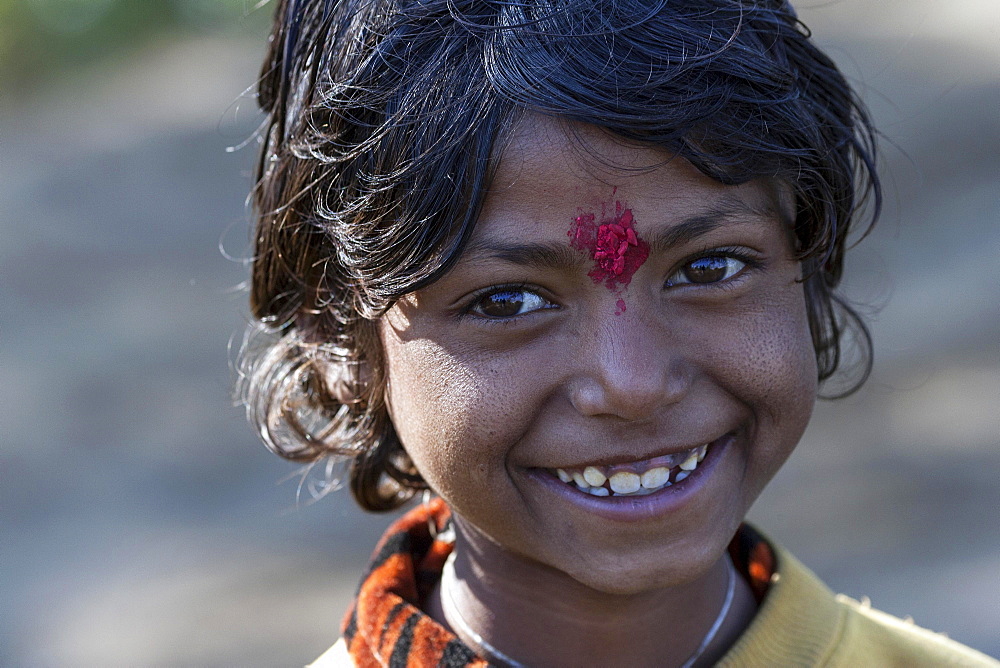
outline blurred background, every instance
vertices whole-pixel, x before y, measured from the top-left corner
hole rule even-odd
[[[251,94],[273,6],[240,0],[0,0],[0,598],[0,665],[297,665],[311,660],[335,640],[344,607],[376,538],[390,519],[357,512],[345,491],[313,503],[296,500],[297,468],[264,451],[231,398],[233,350],[246,324],[247,194],[259,120]],[[865,389],[844,401],[820,403],[804,442],[752,512],[752,519],[789,548],[836,590],[872,599],[874,605],[1000,657],[1000,186],[1000,4],[993,0],[804,0],[799,13],[863,93],[885,138],[881,154],[888,204],[879,228],[850,256],[847,293],[870,317],[876,345],[876,371]]]

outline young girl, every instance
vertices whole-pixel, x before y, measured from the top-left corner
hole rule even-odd
[[[250,359],[247,393],[250,414],[270,448],[294,461],[348,461],[351,492],[362,507],[380,512],[425,497],[383,537],[342,628],[342,638],[316,665],[745,666],[999,665],[978,653],[831,592],[790,555],[742,522],[749,507],[801,439],[820,384],[839,368],[842,333],[852,325],[864,345],[865,328],[837,296],[847,239],[867,195],[878,196],[870,125],[846,82],[782,0],[286,0],[280,4],[259,91],[268,119],[254,200],[258,215],[251,301],[259,326],[273,335]]]

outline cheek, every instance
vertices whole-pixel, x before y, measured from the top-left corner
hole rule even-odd
[[[398,436],[418,467],[423,472],[423,462],[433,457],[435,463],[450,462],[456,458],[455,448],[469,428],[470,417],[481,402],[481,395],[475,377],[444,350],[424,339],[404,343],[392,336],[382,337],[388,371],[387,403],[392,420]]]
[[[392,333],[382,332],[389,383],[387,393],[390,415],[401,443],[428,484],[439,494],[449,500],[462,498],[463,489],[482,484],[503,465],[507,450],[506,444],[516,441],[516,426],[510,404],[511,387],[507,382],[494,382],[500,375],[487,366],[480,368],[452,353],[444,346],[427,338],[419,338],[403,341]]]
[[[741,344],[739,356],[742,361],[733,365],[741,374],[741,383],[751,391],[756,404],[770,419],[784,421],[804,410],[810,411],[816,395],[817,371],[814,351],[804,309],[795,308],[796,304],[780,303],[777,308],[768,309],[762,317],[755,319]]]
[[[751,410],[758,435],[755,444],[756,452],[750,454],[753,466],[760,472],[761,487],[778,469],[798,443],[811,417],[817,391],[817,368],[802,291],[797,288],[759,307],[754,317],[747,318],[748,325],[736,343],[735,352],[727,362],[733,373],[728,383],[734,392],[742,392],[741,400]]]
[[[705,366],[715,383],[748,411],[753,422],[763,433],[756,447],[764,449],[766,458],[784,460],[797,443],[810,418],[817,391],[817,369],[801,285],[795,283],[787,288],[776,289],[751,302],[743,303],[738,311],[727,311],[705,319],[698,318],[698,331],[690,331],[690,336],[701,336]]]
[[[733,491],[732,505],[740,514],[747,511],[796,447],[809,421],[815,401],[817,381],[816,364],[803,299],[794,295],[779,294],[777,299],[759,301],[742,309],[700,322],[701,332],[710,343],[703,351],[703,368],[710,377],[704,380],[723,394],[740,413],[746,432],[732,455],[739,460],[742,484]]]

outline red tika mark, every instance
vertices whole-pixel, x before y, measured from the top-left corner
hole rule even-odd
[[[593,213],[582,214],[574,219],[574,223],[569,232],[572,247],[588,253],[594,262],[594,268],[587,274],[597,283],[604,283],[608,289],[616,292],[626,287],[631,281],[634,274],[649,256],[649,246],[636,233],[633,226],[634,220],[632,211],[616,200],[615,205],[615,217],[597,222]],[[619,312],[624,312],[624,302],[620,299],[618,303]]]

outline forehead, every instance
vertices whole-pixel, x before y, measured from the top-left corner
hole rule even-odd
[[[559,117],[528,113],[514,126],[502,148],[499,175],[513,176],[519,165],[551,168],[546,170],[554,174],[569,171],[580,178],[611,177],[650,170],[672,158],[672,153],[664,149],[628,140],[604,128]]]
[[[724,185],[701,173],[686,160],[665,149],[628,140],[596,126],[533,114],[529,114],[518,123],[503,145],[497,170],[485,199],[480,221],[512,217],[520,219],[528,209],[536,213],[558,207],[559,213],[573,215],[576,209],[602,207],[621,199],[662,223],[670,223],[669,218],[713,210],[743,210],[758,217],[785,218],[791,207],[785,189],[773,183],[758,180],[738,186]]]

